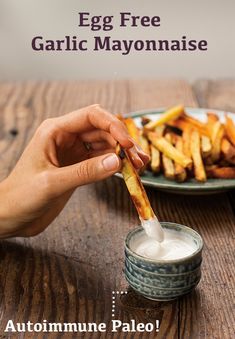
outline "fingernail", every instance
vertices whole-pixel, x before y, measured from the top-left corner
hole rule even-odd
[[[130,138],[129,134],[127,137],[129,142],[133,145],[132,146],[134,145],[134,141],[133,140],[131,136]]]
[[[145,153],[143,149],[137,144],[135,145],[137,150],[143,153]]]
[[[108,156],[104,159],[103,160],[103,166],[106,171],[113,171],[118,169],[119,167],[119,160],[117,156],[118,155],[113,154]]]
[[[138,159],[138,165],[136,160],[137,168],[142,168],[144,166],[144,162],[140,159]]]

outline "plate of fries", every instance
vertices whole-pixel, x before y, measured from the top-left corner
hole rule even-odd
[[[161,108],[135,112],[119,117],[125,124],[129,133],[135,141],[150,157],[150,162],[141,172],[141,180],[144,185],[155,187],[161,190],[174,193],[191,194],[210,194],[229,190],[235,187],[235,114],[223,111],[200,108],[192,108],[179,105],[168,109]]]

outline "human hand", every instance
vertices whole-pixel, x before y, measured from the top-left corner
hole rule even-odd
[[[63,208],[75,189],[79,186],[107,178],[119,170],[121,165],[118,156],[114,153],[117,141],[123,147],[128,149],[129,154],[134,166],[138,169],[147,163],[148,157],[133,141],[128,134],[123,123],[114,116],[103,109],[98,105],[92,105],[59,117],[45,120],[39,127],[10,175],[0,184],[0,238],[19,236],[32,236],[41,232],[50,224]]]

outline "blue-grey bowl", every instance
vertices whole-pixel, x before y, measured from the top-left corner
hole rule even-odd
[[[162,227],[168,229],[172,229],[178,232],[182,232],[187,236],[191,238],[196,245],[196,250],[192,254],[180,259],[172,260],[154,260],[143,257],[135,253],[131,248],[131,242],[137,237],[146,231],[141,227],[137,228],[128,233],[125,243],[125,276],[130,286],[138,293],[151,300],[166,301],[175,299],[192,291],[196,287],[200,280],[201,276],[201,267],[202,257],[203,241],[200,235],[192,229],[183,225],[167,222],[161,222]]]

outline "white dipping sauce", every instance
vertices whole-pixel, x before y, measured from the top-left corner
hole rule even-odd
[[[148,236],[149,237],[154,239],[159,242],[162,242],[164,239],[164,231],[160,223],[157,218],[156,216],[155,218],[148,220],[141,220],[142,227],[144,228],[146,233]]]
[[[150,237],[146,234],[144,234],[133,240],[132,239],[131,247],[134,252],[142,256],[150,259],[159,260],[171,260],[183,258],[191,254],[197,250],[197,247],[192,238],[179,232],[172,230],[166,229],[162,232],[164,232],[164,241],[160,242]]]

